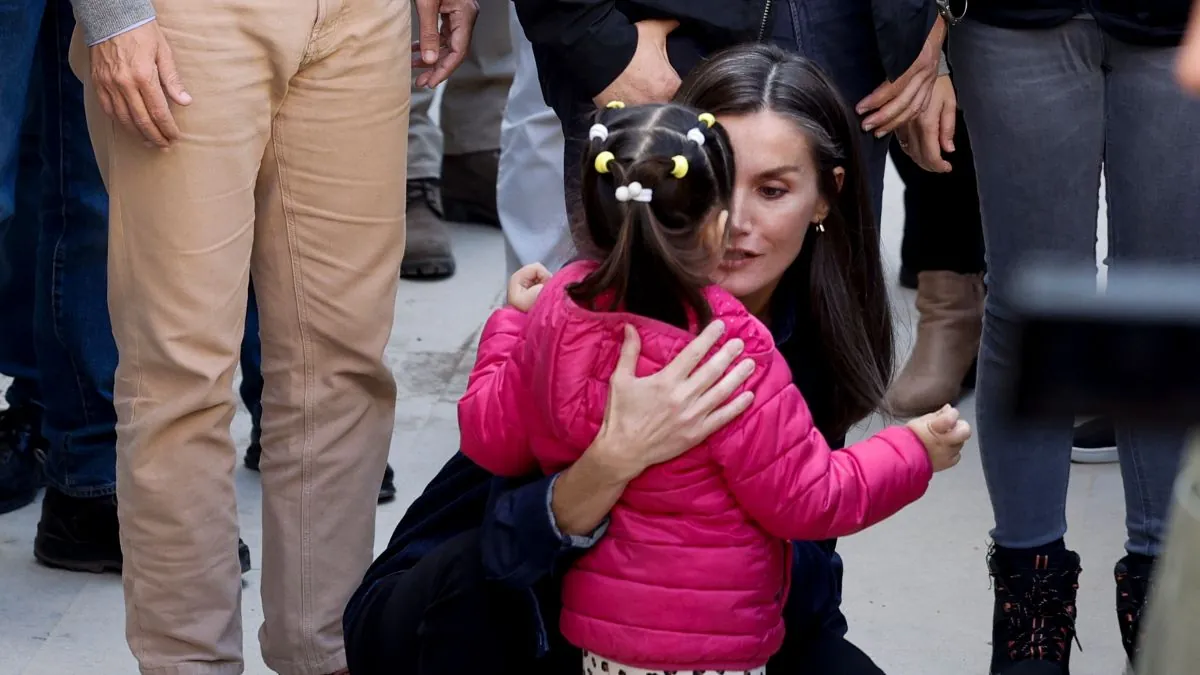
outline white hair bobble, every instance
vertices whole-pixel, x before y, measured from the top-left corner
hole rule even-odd
[[[635,181],[630,183],[628,186],[623,185],[616,188],[615,193],[616,199],[622,203],[632,201],[647,203],[651,202],[653,190],[648,189],[644,189],[640,183]]]
[[[687,138],[702,147],[705,143],[705,138],[703,133],[700,128],[696,127],[689,130],[686,135]]]
[[[589,141],[599,140],[604,142],[608,137],[608,131],[605,125],[597,123],[597,124],[592,125],[589,131]]]

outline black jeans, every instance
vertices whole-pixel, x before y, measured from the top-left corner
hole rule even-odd
[[[480,672],[498,672],[515,675],[578,675],[581,671],[581,653],[563,640],[556,630],[551,630],[550,654],[539,660],[535,655],[536,628],[526,609],[530,600],[528,593],[485,580],[481,558],[479,530],[471,530],[440,545],[410,570],[382,579],[365,598],[356,623],[348,628],[345,638],[350,672],[356,675],[457,675]],[[781,651],[769,662],[767,671],[775,675],[885,675],[867,656],[839,635],[788,635]],[[541,598],[547,627],[556,626],[558,607]]]
[[[954,169],[948,174],[927,172],[914,163],[893,139],[890,152],[893,163],[904,182],[905,223],[901,257],[904,271],[915,274],[927,271],[947,271],[962,274],[975,274],[984,272],[984,243],[974,161],[965,123],[960,109],[954,141],[956,152],[946,156]]]

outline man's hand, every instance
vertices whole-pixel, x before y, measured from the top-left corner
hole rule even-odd
[[[593,100],[597,107],[602,107],[613,101],[620,101],[630,105],[670,102],[681,84],[681,79],[669,61],[666,43],[668,34],[680,25],[676,20],[646,20],[635,23],[638,34],[638,42],[633,58],[621,74],[598,95]]]
[[[170,48],[156,21],[151,22],[97,44],[90,48],[91,77],[100,105],[107,114],[129,130],[141,135],[148,146],[166,148],[181,136],[169,107],[168,100],[184,107],[193,101],[185,90],[175,66]]]
[[[862,123],[862,130],[875,133],[876,137],[881,137],[893,131],[915,117],[928,106],[937,75],[941,52],[946,33],[945,21],[939,15],[917,60],[895,81],[883,83],[871,94],[856,105],[858,115],[869,115]]]
[[[946,173],[952,171],[952,165],[942,157],[942,152],[952,153],[954,149],[954,137],[956,129],[957,115],[956,95],[949,75],[944,75],[937,78],[929,106],[910,122],[897,130],[897,137],[902,149],[922,168],[929,172]]]
[[[1190,22],[1178,57],[1178,77],[1185,89],[1195,94],[1200,94],[1200,0],[1197,0],[1193,5]]]
[[[433,88],[445,81],[464,60],[469,50],[472,33],[478,14],[477,0],[415,0],[419,24],[419,41],[412,45],[414,67],[430,69],[417,76],[415,86]]]

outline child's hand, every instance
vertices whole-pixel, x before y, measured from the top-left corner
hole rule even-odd
[[[551,278],[551,274],[540,262],[524,266],[511,276],[508,286],[507,297],[508,304],[523,312],[529,312],[541,291],[545,282]]]
[[[969,424],[959,418],[959,411],[948,404],[937,412],[925,415],[909,421],[907,425],[920,439],[928,452],[935,473],[953,467],[960,461],[962,447],[972,434]]]

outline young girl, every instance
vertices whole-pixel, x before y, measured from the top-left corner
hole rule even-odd
[[[540,287],[510,286],[510,306],[497,311],[485,326],[475,369],[458,409],[463,453],[498,476],[559,471],[571,464],[595,437],[627,325],[636,328],[642,340],[639,373],[661,369],[709,322],[721,321],[725,340],[739,340],[757,370],[743,388],[754,403],[745,415],[681,457],[648,470],[630,484],[613,510],[606,535],[564,575],[561,631],[568,641],[584,649],[584,673],[731,671],[759,673],[783,640],[782,608],[789,584],[789,539],[815,540],[848,535],[886,518],[924,493],[932,472],[953,466],[970,431],[950,408],[833,453],[818,431],[767,328],[733,297],[711,283],[723,256],[735,165],[727,136],[712,116],[673,104],[624,109],[619,106],[598,112],[584,169],[582,198],[591,247],[603,259],[572,263]]]

